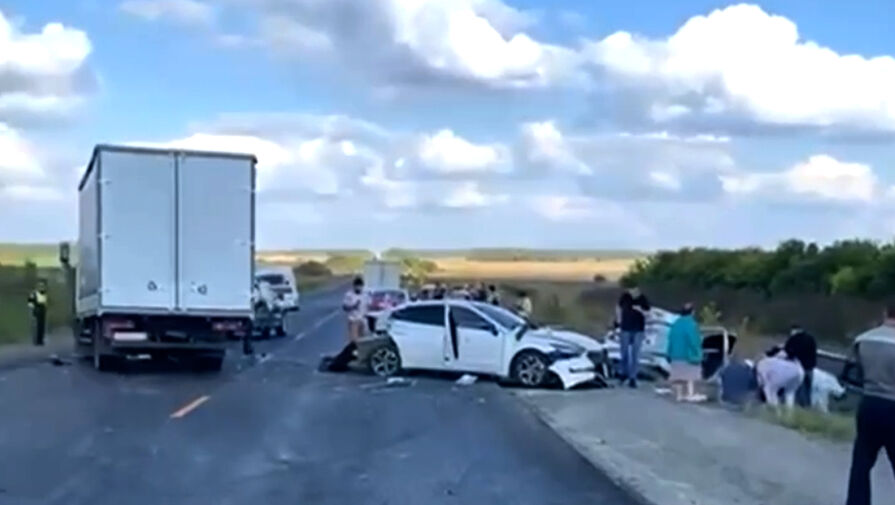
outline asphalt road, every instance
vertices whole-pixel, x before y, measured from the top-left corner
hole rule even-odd
[[[121,373],[98,373],[84,363],[62,366],[40,363],[0,372],[0,504],[78,505],[255,504],[485,504],[489,503],[623,505],[634,503],[504,390],[489,381],[462,388],[443,378],[414,375],[411,386],[389,387],[373,376],[316,372],[319,356],[336,352],[343,343],[343,320],[337,310],[341,292],[331,289],[306,297],[303,309],[291,323],[289,338],[257,344],[268,355],[253,362],[232,351],[222,374],[202,374],[138,363]]]

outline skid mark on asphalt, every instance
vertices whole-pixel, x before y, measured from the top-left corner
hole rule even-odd
[[[190,402],[171,414],[171,419],[181,418],[185,416],[197,408],[210,399],[210,396],[206,395],[203,395]]]

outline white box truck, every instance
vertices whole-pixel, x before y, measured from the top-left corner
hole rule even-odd
[[[159,358],[174,354],[195,359],[194,363],[203,369],[220,370],[224,358],[227,336],[251,330],[254,253],[255,157],[248,155],[99,145],[95,149],[79,187],[79,259],[76,288],[77,344],[92,355],[95,368],[107,369],[125,355],[144,354]]]
[[[363,277],[365,288],[369,290],[390,289],[399,289],[401,286],[401,277],[403,270],[401,262],[381,260],[369,260],[364,264],[363,271]]]

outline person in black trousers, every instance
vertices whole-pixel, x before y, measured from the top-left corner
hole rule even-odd
[[[895,429],[892,424],[895,419],[895,371],[895,305],[887,307],[884,324],[860,335],[855,339],[854,350],[859,381],[863,387],[863,395],[856,416],[857,435],[854,442],[846,505],[871,505],[871,472],[878,458],[881,449],[885,448],[890,465],[895,472]]]
[[[45,341],[47,310],[48,299],[47,292],[47,285],[46,280],[42,279],[38,281],[36,289],[32,291],[28,298],[28,305],[31,310],[33,334],[33,344],[37,346],[43,346]]]
[[[802,383],[796,393],[796,404],[804,408],[811,408],[811,395],[813,380],[813,373],[817,363],[817,346],[816,339],[808,333],[798,324],[793,324],[790,331],[790,335],[784,346],[784,350],[788,357],[799,362],[804,371],[804,378]]]

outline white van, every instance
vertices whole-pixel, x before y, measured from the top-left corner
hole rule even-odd
[[[256,284],[265,283],[269,285],[276,297],[275,305],[284,312],[287,312],[299,310],[300,303],[300,298],[293,270],[289,267],[264,267],[256,269],[255,278]]]

